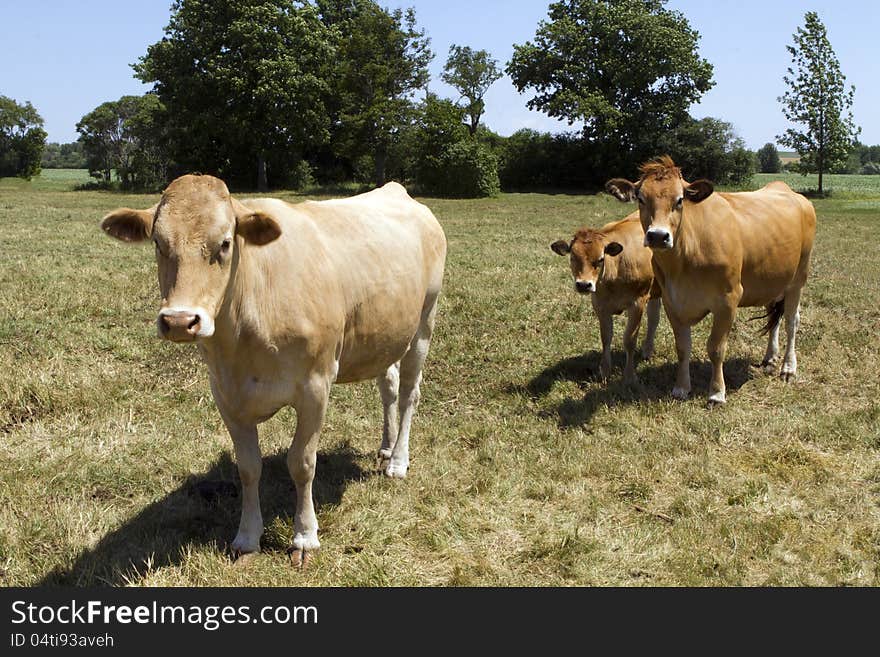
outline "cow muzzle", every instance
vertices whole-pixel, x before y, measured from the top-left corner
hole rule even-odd
[[[578,293],[583,294],[589,294],[596,291],[596,286],[593,281],[575,280],[575,288]]]
[[[673,238],[671,233],[667,229],[651,228],[646,233],[644,243],[645,246],[653,249],[670,249],[673,245]]]
[[[203,333],[203,318],[200,313],[190,310],[162,310],[159,315],[157,323],[160,337],[173,342],[193,342]]]

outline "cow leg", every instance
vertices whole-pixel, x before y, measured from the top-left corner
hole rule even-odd
[[[398,407],[399,397],[400,363],[395,363],[381,376],[377,378],[377,382],[383,406],[384,417],[382,442],[379,452],[380,464],[384,466],[391,457],[393,449],[397,441],[399,425]]]
[[[294,405],[297,413],[297,424],[294,438],[287,455],[287,465],[296,488],[296,507],[294,519],[294,529],[295,533],[291,552],[294,563],[298,566],[305,565],[310,551],[317,550],[320,546],[317,534],[318,524],[314,509],[312,488],[316,467],[317,446],[329,395],[330,384],[329,380],[317,377],[304,384],[298,392]]]
[[[800,320],[800,313],[799,309],[800,305],[801,289],[787,291],[785,298],[784,316],[786,324],[787,341],[785,357],[781,373],[781,377],[787,382],[792,380],[796,377],[797,369],[796,344],[796,335]]]
[[[691,390],[691,386],[689,366],[692,347],[691,327],[685,325],[674,319],[667,313],[668,318],[674,334],[678,361],[677,375],[675,385],[672,391],[672,396],[676,399],[683,400],[688,398]]]
[[[260,551],[260,538],[263,532],[263,522],[261,514],[259,495],[259,481],[261,476],[262,460],[256,425],[239,425],[224,419],[233,441],[236,460],[242,488],[242,505],[239,529],[231,545],[232,553],[237,556]]]
[[[602,355],[600,363],[600,372],[602,380],[607,380],[610,376],[612,368],[612,360],[611,355],[613,336],[613,315],[609,312],[605,310],[597,311],[600,327],[600,333],[602,345]]]
[[[434,325],[437,303],[437,295],[427,300],[423,310],[420,325],[406,353],[400,363],[399,388],[399,410],[400,422],[397,440],[392,450],[390,461],[385,471],[386,475],[393,478],[405,478],[408,470],[409,462],[409,439],[412,420],[420,399],[420,386],[422,369],[428,353]]]
[[[736,305],[722,307],[713,312],[713,322],[711,331],[708,341],[707,350],[713,368],[708,400],[710,405],[726,403],[726,389],[723,372],[723,365],[726,353],[728,338],[736,312]]]
[[[654,353],[656,332],[659,324],[661,303],[660,297],[650,299],[647,303],[647,326],[646,335],[642,345],[642,357],[646,360],[650,360]]]
[[[624,381],[628,383],[636,383],[635,366],[634,362],[637,340],[645,305],[644,299],[639,299],[629,307],[627,314],[627,323],[623,338],[624,347],[626,354],[626,362],[624,370]]]
[[[779,350],[779,322],[770,331],[768,335],[768,345],[762,363],[762,367],[765,373],[772,374],[775,370],[778,358]]]

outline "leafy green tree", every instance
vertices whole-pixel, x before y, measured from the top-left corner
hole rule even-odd
[[[582,189],[592,187],[596,181],[591,180],[592,172],[597,170],[596,152],[578,133],[543,133],[529,129],[521,129],[509,136],[499,150],[500,159],[499,174],[501,186],[506,191],[545,191],[549,189]]]
[[[659,151],[668,154],[681,166],[683,174],[690,180],[706,178],[720,184],[742,184],[752,177],[755,170],[754,154],[747,149],[741,138],[737,137],[731,124],[709,116],[698,120],[688,117],[675,128],[662,136],[657,145]]]
[[[39,174],[41,161],[47,133],[43,129],[43,119],[29,101],[22,105],[7,96],[0,95],[0,176],[18,176],[28,179]]]
[[[793,36],[794,44],[786,47],[793,61],[783,79],[788,89],[779,99],[786,119],[802,127],[787,129],[783,135],[777,137],[778,143],[794,149],[801,155],[799,170],[803,173],[818,173],[818,192],[823,193],[823,174],[844,164],[860,130],[854,123],[851,111],[855,87],[845,88],[846,77],[842,74],[839,63],[827,36],[827,30],[815,12],[806,12],[804,27],[799,27]]]
[[[213,172],[237,180],[255,180],[247,174],[251,170],[261,191],[268,187],[268,169],[279,180],[292,168],[296,168],[306,148],[328,140],[329,118],[325,101],[330,93],[329,70],[335,59],[332,34],[319,19],[316,8],[308,2],[285,0],[175,0],[164,39],[152,45],[134,67],[138,79],[154,85],[154,91],[167,109],[169,137],[175,159],[184,168]]]
[[[372,0],[317,0],[322,22],[336,30],[338,51],[334,81],[335,105],[334,150],[352,162],[367,155],[373,159],[375,185],[384,185],[389,153],[404,130],[415,118],[414,92],[425,87],[429,79],[428,66],[433,57],[429,39],[423,30],[418,30],[414,9],[387,11]]]
[[[484,97],[490,86],[503,76],[496,62],[486,50],[473,50],[468,46],[463,47],[453,44],[450,48],[448,57],[441,79],[457,90],[466,102],[464,110],[469,119],[469,131],[472,136],[476,134],[480,121],[485,109]]]
[[[76,123],[90,175],[106,183],[110,181],[114,169],[124,188],[150,188],[163,184],[165,178],[167,157],[165,151],[163,128],[165,109],[154,93],[141,96],[124,96],[117,101],[104,102]]]
[[[775,145],[771,143],[767,143],[762,148],[757,151],[757,156],[760,173],[779,173],[782,169],[782,164],[778,150]]]
[[[74,142],[64,143],[51,142],[46,144],[41,162],[41,167],[49,169],[82,169],[87,168],[86,159],[82,149],[82,143],[78,141]]]
[[[699,34],[692,28],[682,13],[665,9],[666,0],[560,0],[549,5],[549,19],[539,24],[534,41],[514,46],[514,54],[506,69],[519,92],[533,89],[535,94],[528,102],[528,107],[570,122],[583,121],[583,136],[602,149],[599,163],[607,169],[596,173],[607,177],[609,168],[620,173],[657,154],[655,145],[659,137],[685,119],[688,108],[712,87],[713,66],[697,53]]]

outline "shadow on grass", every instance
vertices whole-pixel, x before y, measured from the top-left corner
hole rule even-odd
[[[538,413],[543,416],[555,417],[561,430],[586,425],[600,407],[651,401],[670,400],[677,369],[676,362],[650,363],[637,366],[638,383],[630,386],[622,381],[622,371],[626,356],[621,350],[612,353],[614,369],[607,383],[602,383],[599,371],[601,352],[591,352],[583,355],[564,359],[545,369],[523,386],[510,386],[507,391],[518,394],[525,394],[535,401],[548,395],[557,382],[572,382],[584,391],[582,399],[566,398],[552,411],[543,410]],[[725,361],[724,372],[728,397],[754,376],[749,359],[733,358]],[[711,372],[711,363],[707,361],[691,361],[692,398],[707,398]]]
[[[224,453],[207,471],[192,475],[175,490],[150,505],[100,540],[96,546],[81,553],[69,567],[58,568],[45,576],[37,585],[89,586],[124,585],[145,575],[150,569],[177,565],[184,561],[190,548],[208,545],[224,553],[237,530],[241,504],[236,466],[229,453]],[[267,552],[284,552],[288,546],[285,541],[292,538],[292,518],[295,505],[295,489],[286,465],[286,450],[264,458],[260,489],[263,518],[267,528],[278,518],[291,528],[290,537],[284,539],[264,534],[261,548]],[[313,491],[317,510],[324,504],[338,505],[349,482],[361,480],[374,474],[362,469],[356,461],[363,456],[347,445],[336,450],[319,453]]]

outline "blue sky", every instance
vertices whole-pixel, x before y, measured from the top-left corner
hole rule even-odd
[[[714,65],[716,85],[691,112],[697,117],[712,116],[731,122],[750,148],[757,148],[784,131],[787,126],[776,98],[784,91],[782,77],[790,61],[785,47],[807,10],[819,12],[849,83],[856,86],[854,117],[862,129],[861,142],[880,144],[880,91],[876,67],[880,61],[880,46],[876,34],[880,19],[880,2],[863,0],[670,0],[667,7],[683,12],[701,36],[700,53]],[[50,142],[76,140],[75,122],[101,102],[147,91],[149,87],[133,79],[130,65],[144,54],[148,45],[160,39],[168,19],[171,0],[0,0],[0,94],[32,102],[45,120]],[[386,7],[415,7],[420,26],[426,28],[436,56],[431,66],[431,90],[450,97],[455,93],[438,79],[451,43],[489,50],[502,65],[510,59],[514,45],[533,39],[538,22],[547,16],[548,0],[379,0]],[[569,129],[567,125],[526,109],[527,95],[519,95],[506,76],[492,87],[487,98],[486,124],[505,136],[522,127],[553,131]]]

